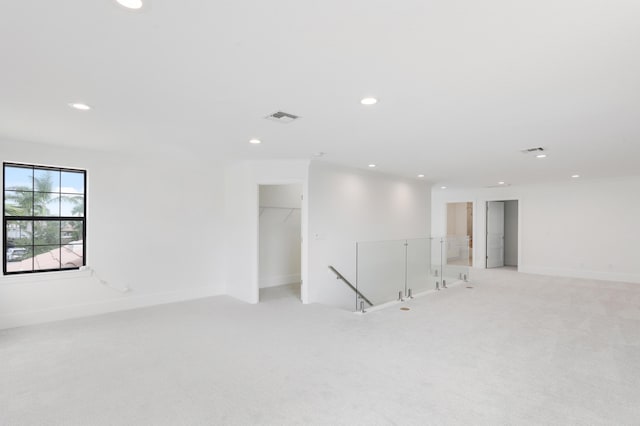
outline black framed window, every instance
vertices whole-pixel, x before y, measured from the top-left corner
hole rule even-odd
[[[3,236],[3,250],[5,254],[3,264],[3,271],[5,275],[78,269],[86,264],[85,254],[86,222],[86,171],[74,169],[11,163],[3,163]]]

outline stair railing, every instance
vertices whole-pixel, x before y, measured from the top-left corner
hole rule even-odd
[[[337,279],[342,281],[352,290],[353,290],[360,299],[365,302],[370,306],[373,306],[373,303],[365,296],[354,286],[338,271],[332,266],[330,264],[329,268],[336,276]]]

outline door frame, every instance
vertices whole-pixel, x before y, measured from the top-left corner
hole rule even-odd
[[[470,241],[472,245],[470,249],[471,262],[470,267],[473,267],[476,261],[476,233],[476,202],[472,200],[467,201],[446,201],[444,208],[445,208],[444,215],[444,230],[443,237],[447,238],[448,234],[449,221],[448,214],[448,209],[450,204],[471,204],[471,214],[472,218],[471,225],[471,232]]]
[[[259,188],[263,185],[277,185],[300,184],[302,188],[301,213],[301,282],[300,297],[303,304],[309,303],[308,274],[308,239],[306,238],[308,227],[308,183],[306,179],[258,179],[254,184],[254,196],[255,202],[254,206],[255,222],[254,234],[255,240],[255,259],[253,279],[253,290],[256,296],[257,303],[259,303],[259,222],[260,211],[259,198]]]
[[[493,201],[518,201],[518,224],[517,228],[518,236],[518,263],[517,270],[519,271],[522,264],[522,232],[523,226],[522,222],[523,204],[523,200],[519,197],[493,197],[481,200],[478,204],[485,206],[476,210],[474,204],[474,214],[476,215],[474,221],[474,251],[477,250],[473,255],[479,255],[474,260],[474,267],[486,269],[486,259],[487,253],[486,249],[487,243],[487,203]],[[476,245],[476,240],[479,243]]]
[[[306,303],[307,291],[303,291],[303,287],[306,282],[306,272],[307,254],[305,233],[307,225],[306,193],[305,183],[304,180],[292,181],[273,183],[264,183],[261,181],[256,185],[258,198],[257,209],[257,246],[256,269],[258,275],[257,279],[258,293],[258,303],[260,302],[259,297],[260,287],[259,283],[260,263],[260,186],[276,186],[299,185],[301,189],[300,212],[300,218],[301,222],[300,231],[300,253],[301,257],[300,266],[300,278],[301,282],[300,293],[300,298],[301,302]]]

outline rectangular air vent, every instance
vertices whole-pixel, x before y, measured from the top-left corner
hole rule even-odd
[[[534,147],[532,148],[528,148],[521,151],[521,152],[525,154],[534,153],[540,153],[546,150],[542,147]]]
[[[286,124],[290,123],[299,118],[299,116],[280,111],[278,111],[266,117],[265,118],[271,121],[280,122],[278,123]]]

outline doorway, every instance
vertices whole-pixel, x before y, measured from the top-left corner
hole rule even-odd
[[[278,185],[259,185],[258,275],[259,293],[259,300],[263,301],[286,298],[295,298],[301,301],[302,226],[301,222],[302,192],[302,184],[280,184]]]
[[[514,267],[517,268],[518,264],[518,200],[506,200],[502,201],[487,201],[486,220],[486,268]]]
[[[456,202],[456,203],[447,203],[447,264],[469,266],[473,265],[473,202]]]

